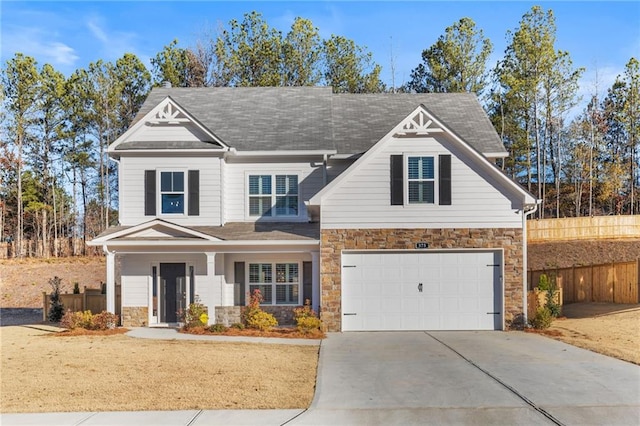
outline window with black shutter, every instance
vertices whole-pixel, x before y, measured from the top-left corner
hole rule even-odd
[[[440,155],[439,158],[439,197],[438,195],[440,205],[452,205],[451,182],[451,155]]]
[[[145,216],[156,216],[156,170],[145,170]]]
[[[190,170],[188,173],[188,215],[193,216],[199,216],[199,170]]]
[[[403,155],[390,155],[390,169],[391,173],[390,180],[391,205],[404,205],[404,178]]]

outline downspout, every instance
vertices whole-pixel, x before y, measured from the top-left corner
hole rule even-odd
[[[323,186],[324,188],[327,184],[328,177],[327,170],[327,166],[328,156],[329,155],[325,154],[323,156]]]
[[[541,200],[536,200],[536,203],[528,210],[524,209],[522,216],[523,242],[523,308],[524,326],[526,327],[528,323],[528,306],[527,302],[528,286],[528,278],[527,245],[527,216],[534,214],[537,210]]]

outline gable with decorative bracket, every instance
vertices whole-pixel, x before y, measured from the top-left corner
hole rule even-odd
[[[437,126],[423,110],[418,110],[415,114],[405,119],[401,124],[401,129],[394,136],[421,136],[430,134],[443,132],[443,129]]]

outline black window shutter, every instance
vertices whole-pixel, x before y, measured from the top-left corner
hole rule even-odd
[[[403,187],[404,189],[403,162],[403,155],[391,155],[390,158],[391,163],[390,164],[391,175],[390,179],[391,199],[391,205],[404,205]]]
[[[145,170],[145,216],[156,216],[156,170]]]
[[[451,155],[439,155],[439,205],[452,205],[451,192]]]
[[[189,170],[188,175],[188,215],[193,216],[199,216],[199,170]]]

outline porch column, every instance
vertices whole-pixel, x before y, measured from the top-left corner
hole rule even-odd
[[[111,313],[115,314],[115,252],[109,251],[105,245],[103,249],[106,255],[106,310]]]
[[[208,306],[208,310],[209,324],[215,324],[215,306],[221,304],[222,292],[220,286],[216,285],[215,268],[215,262],[216,252],[206,252],[207,264],[207,277],[206,281],[209,287],[210,295]]]
[[[317,312],[319,312],[320,300],[320,252],[316,251],[311,252],[312,262],[312,308]]]

